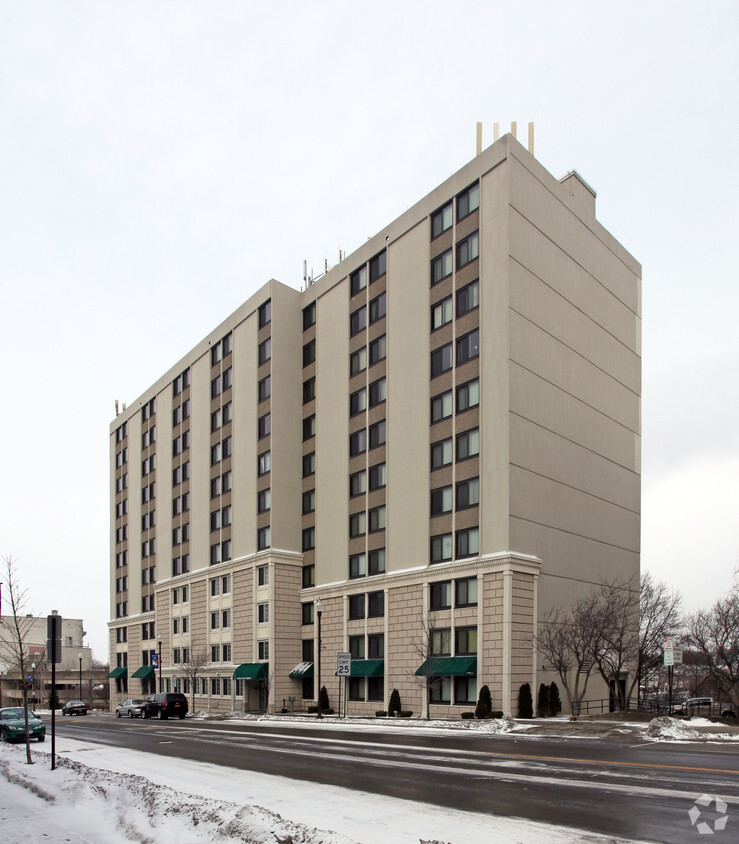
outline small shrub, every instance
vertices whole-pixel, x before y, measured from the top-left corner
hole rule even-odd
[[[397,712],[401,711],[401,701],[399,693],[397,689],[393,689],[390,698],[388,709],[388,715],[392,717]]]
[[[502,719],[504,714],[502,710],[493,710],[491,713],[491,718],[496,719]]]
[[[475,716],[475,712],[462,712],[460,717],[464,720],[469,720],[474,718]]]
[[[492,710],[492,701],[489,686],[485,685],[480,690],[479,696],[474,715],[480,719],[485,719],[490,718]]]
[[[525,719],[529,719],[533,717],[533,703],[530,683],[525,683],[520,687],[518,701],[518,717]]]
[[[328,713],[330,706],[329,697],[325,685],[320,688],[319,696],[321,708],[322,711]]]
[[[559,691],[557,684],[553,681],[549,687],[549,706],[550,714],[555,717],[562,711],[562,704]]]
[[[399,711],[399,717],[405,718],[409,718],[413,715],[413,711],[407,711],[403,710],[405,711]]]
[[[307,708],[307,712],[310,714],[314,714],[317,713],[317,706],[315,705],[309,705]]]
[[[375,712],[375,716],[378,717],[386,717],[388,713],[387,714],[387,710],[381,710]]]
[[[539,689],[537,703],[537,713],[539,717],[548,717],[550,714],[550,706],[549,687],[545,684],[541,682]]]

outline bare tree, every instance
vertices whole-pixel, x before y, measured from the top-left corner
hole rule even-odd
[[[714,681],[720,694],[726,697],[735,705],[739,705],[739,586],[735,586],[724,598],[717,600],[710,610],[701,610],[688,618],[686,639],[688,646],[699,653],[705,662],[708,676]]]
[[[25,643],[35,619],[33,616],[23,614],[29,591],[21,587],[18,581],[15,561],[9,556],[2,559],[2,583],[4,587],[5,599],[10,605],[11,615],[2,620],[3,630],[0,640],[0,658],[10,666],[18,668],[20,672],[24,711],[27,764],[33,764],[31,753],[28,720],[28,685],[26,681],[27,671],[29,666]]]
[[[655,582],[650,573],[646,572],[641,575],[639,603],[639,641],[635,672],[627,696],[631,698],[635,686],[637,690],[637,700],[641,699],[641,688],[647,686],[650,676],[658,672],[663,660],[664,637],[680,630],[682,623],[681,596],[677,593],[671,592],[664,582]]]
[[[566,613],[559,608],[552,608],[543,618],[535,638],[536,649],[558,674],[565,690],[572,714],[579,715],[581,708],[581,704],[586,694],[588,684],[594,665],[594,655],[599,645],[598,641],[600,626],[597,622],[592,595],[575,602]]]
[[[626,710],[626,700],[625,685],[621,685],[621,676],[637,664],[639,652],[639,597],[634,583],[615,580],[604,582],[591,593],[592,616],[597,628],[593,658],[598,671],[606,684],[611,687],[614,699],[620,711]]]
[[[182,664],[182,670],[190,685],[191,693],[191,711],[194,711],[196,687],[197,679],[199,675],[209,663],[207,652],[205,649],[197,652],[190,651],[190,660]]]
[[[423,664],[414,674],[414,680],[420,684],[424,690],[425,697],[426,719],[430,720],[431,693],[433,689],[439,687],[442,682],[442,678],[434,673],[435,667],[434,662],[440,658],[451,653],[451,630],[447,628],[442,629],[438,627],[435,616],[430,613],[422,622],[421,634],[418,638],[411,640],[411,647]]]

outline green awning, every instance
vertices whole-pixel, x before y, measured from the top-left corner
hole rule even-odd
[[[268,675],[268,663],[264,662],[256,663],[245,663],[238,666],[234,672],[233,679],[238,679],[257,680],[266,679]]]
[[[384,659],[373,659],[371,660],[351,660],[350,677],[376,677],[384,675]]]
[[[132,679],[137,678],[144,679],[150,677],[155,674],[155,669],[150,666],[143,666],[138,669],[131,675]]]
[[[311,661],[305,661],[298,664],[289,674],[290,677],[295,678],[314,678],[314,663]]]
[[[107,678],[112,679],[118,679],[126,676],[127,672],[127,667],[117,667],[110,672],[107,676]]]
[[[477,672],[477,660],[476,656],[467,656],[463,657],[432,657],[424,662],[415,672],[416,676],[429,676],[433,677],[452,676],[476,676]]]

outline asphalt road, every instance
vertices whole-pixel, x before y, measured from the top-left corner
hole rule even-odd
[[[516,734],[492,735],[474,732],[431,733],[402,727],[380,732],[348,727],[323,729],[310,723],[269,721],[230,723],[194,720],[154,721],[90,715],[84,718],[57,720],[57,735],[175,757],[323,783],[471,811],[525,818],[599,833],[670,844],[705,839],[692,824],[688,813],[702,794],[721,797],[728,805],[726,830],[716,831],[711,839],[719,843],[739,840],[739,752],[735,744],[656,743],[614,738],[580,739],[532,737]],[[700,821],[711,823],[718,817],[715,803],[709,808],[701,807]]]

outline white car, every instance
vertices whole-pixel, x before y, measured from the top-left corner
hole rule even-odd
[[[144,699],[129,699],[115,709],[117,717],[127,716],[131,718],[137,717],[141,717],[142,712],[141,707],[144,702]]]

